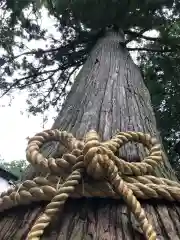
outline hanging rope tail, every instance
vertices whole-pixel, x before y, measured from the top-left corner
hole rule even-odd
[[[81,172],[82,168],[80,168],[75,165],[75,169],[72,173],[61,186],[58,190],[56,194],[49,204],[47,205],[45,210],[43,214],[38,218],[28,235],[28,240],[31,240],[40,239],[40,236],[44,235],[43,234],[44,229],[48,226],[51,221],[51,220],[59,210],[65,203],[69,196],[75,189],[76,185],[78,185],[81,178]]]
[[[50,223],[57,212],[63,209],[64,204],[69,197],[94,196],[104,197],[123,198],[125,202],[138,221],[143,232],[147,240],[157,240],[156,234],[137,198],[142,199],[159,198],[166,199],[170,201],[180,201],[180,184],[170,180],[153,176],[154,170],[158,165],[163,163],[161,147],[157,140],[149,135],[138,132],[120,132],[109,141],[100,142],[98,134],[94,131],[91,131],[86,134],[83,140],[78,140],[71,134],[65,131],[56,130],[47,130],[37,134],[29,140],[26,152],[27,159],[33,166],[41,171],[43,176],[34,178],[33,180],[27,180],[16,186],[1,194],[0,199],[0,212],[18,205],[25,204],[42,200],[49,202],[44,211],[35,222],[27,236],[27,240],[39,240],[43,234],[45,229]],[[131,163],[117,157],[116,152],[125,144],[133,141],[141,143],[148,149],[149,153],[141,162],[135,162]],[[40,151],[43,144],[50,141],[57,141],[66,148],[66,152],[58,158],[45,158]],[[83,178],[89,176],[94,179],[94,185],[84,181]]]

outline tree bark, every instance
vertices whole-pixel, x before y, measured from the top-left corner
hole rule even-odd
[[[157,138],[161,141],[160,136],[157,130],[155,118],[151,105],[150,96],[141,76],[138,68],[133,62],[127,50],[119,43],[123,41],[123,35],[108,31],[105,36],[98,41],[76,79],[59,115],[54,123],[53,128],[59,128],[71,132],[78,138],[83,137],[85,133],[91,129],[96,130],[104,141],[110,138],[115,134],[117,130],[124,131],[138,131],[149,133]],[[93,198],[83,198],[81,199],[69,199],[65,205],[64,209],[45,231],[42,239],[63,239],[84,239],[105,239],[134,240],[144,239],[138,224],[124,203],[120,200]],[[159,240],[178,240],[180,235],[179,223],[180,221],[180,204],[168,203],[164,201],[149,200],[141,202],[157,233]],[[24,240],[27,234],[37,217],[44,208],[46,203],[41,203],[28,206],[21,206],[7,211],[0,215],[0,239],[5,240],[13,239]],[[136,161],[143,158],[146,153],[143,147],[136,144],[128,144],[120,150],[119,155],[128,161]],[[164,155],[165,167],[157,168],[156,171],[157,176],[162,176],[170,179],[177,180],[166,156]],[[46,156],[54,156],[57,152],[58,147],[57,143],[46,144],[43,151]],[[25,178],[30,178],[39,173],[32,173],[32,168]]]

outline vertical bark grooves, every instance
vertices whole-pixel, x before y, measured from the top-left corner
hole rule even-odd
[[[92,128],[98,131],[103,141],[109,139],[117,130],[126,131],[132,130],[146,132],[160,139],[156,127],[156,123],[150,100],[150,96],[137,67],[133,62],[128,52],[118,43],[123,41],[123,36],[116,33],[108,32],[106,36],[98,41],[77,77],[60,113],[55,122],[52,128],[60,128],[71,132],[77,137],[83,137],[86,132]],[[135,220],[134,217],[121,200],[103,199],[69,199],[65,205],[63,212],[59,212],[50,226],[46,229],[42,239],[55,240],[89,240],[93,239],[102,240],[108,239],[127,240],[143,240],[144,238],[138,224]],[[168,203],[164,201],[151,200],[143,202],[143,206],[158,235],[158,240],[178,240],[180,235],[179,225],[180,219],[180,205],[176,203]],[[10,210],[0,214],[0,240],[25,240],[27,233],[40,212],[43,211],[45,202],[28,206],[21,206]],[[136,144],[129,144],[120,151],[120,156],[124,158],[128,161],[134,161],[144,156],[145,152],[143,148]],[[158,169],[157,175],[176,179],[167,159],[165,168]],[[46,156],[53,155],[58,144],[53,143],[45,146],[44,152]]]
[[[139,70],[132,60],[127,50],[118,43],[123,41],[122,35],[116,33],[108,32],[106,37],[99,40],[93,50],[90,56],[77,77],[70,93],[64,104],[62,110],[54,123],[53,128],[61,128],[71,132],[78,137],[83,137],[86,132],[91,129],[97,130],[103,140],[109,139],[117,130],[124,131],[139,131],[151,134],[161,140],[157,130],[155,118],[151,105],[150,96],[148,90],[145,85]],[[147,154],[141,146],[136,144],[128,144],[120,150],[120,156],[128,161],[136,161],[143,157]],[[157,171],[158,175],[176,179],[167,159],[164,160],[167,167]]]
[[[123,240],[145,240],[145,239],[139,226],[134,217],[121,200],[103,199],[69,199],[64,208],[63,212],[59,213],[50,225],[46,230],[41,240],[76,240],[89,240],[93,239],[98,240],[110,239]],[[158,202],[147,202],[142,204],[147,214],[148,218],[152,223],[157,233],[158,240],[179,240],[180,238],[179,222],[180,218],[180,205],[174,206],[170,203],[156,201]],[[41,211],[37,204],[26,207],[19,207],[6,211],[6,219],[2,214],[0,217],[0,239],[5,240],[25,240],[27,234],[30,227]],[[44,208],[45,204],[41,202],[41,208]]]

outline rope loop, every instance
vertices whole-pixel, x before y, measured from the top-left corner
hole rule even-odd
[[[123,160],[116,157],[113,158],[116,163],[118,166],[118,168],[122,174],[127,175],[136,175],[136,176],[148,174],[153,172],[155,167],[156,167],[161,163],[163,162],[161,147],[156,138],[152,138],[149,134],[144,134],[140,132],[132,132],[128,131],[130,132],[118,132],[116,136],[115,136],[110,140],[103,143],[102,144],[106,147],[107,147],[115,153],[116,152],[123,146],[129,142],[135,142],[143,144],[144,147],[148,149],[149,153],[149,155],[145,157],[142,161],[140,159],[140,162],[129,163]]]
[[[50,201],[42,215],[37,220],[28,235],[27,240],[39,240],[45,229],[49,224],[54,215],[62,208],[69,196],[74,197],[88,196],[113,197],[122,197],[135,216],[148,240],[157,240],[156,234],[148,220],[137,198],[145,199],[154,198],[163,198],[172,201],[180,201],[180,184],[176,182],[163,178],[159,178],[146,174],[151,174],[158,165],[163,162],[161,147],[157,140],[149,135],[139,132],[119,132],[110,140],[101,142],[97,132],[92,130],[87,133],[83,140],[78,140],[71,134],[65,131],[55,130],[47,130],[37,134],[29,140],[26,152],[27,160],[36,168],[42,170],[43,176],[34,178],[33,180],[27,180],[4,193],[0,195],[0,211],[3,212],[4,210],[20,204],[29,204],[34,201]],[[141,143],[148,150],[149,154],[145,158],[138,162],[131,163],[119,158],[117,153],[121,147],[129,142],[134,142]],[[41,147],[51,141],[58,141],[61,154],[56,158],[45,158],[41,152]],[[83,184],[83,190],[79,187],[81,182],[86,174],[97,180],[94,184],[88,181]]]

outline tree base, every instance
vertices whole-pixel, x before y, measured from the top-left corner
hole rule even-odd
[[[92,240],[90,239],[106,240],[110,239],[117,240],[141,240],[145,239],[139,226],[131,212],[128,210],[126,205],[120,200],[93,198],[86,199],[85,197],[81,199],[69,199],[65,205],[63,211],[59,213],[49,226],[45,231],[41,239],[44,240],[68,240]],[[180,240],[180,204],[174,204],[170,202],[155,200],[141,202],[143,208],[144,208],[148,218],[155,228],[157,234],[158,240]],[[20,206],[6,211],[0,215],[0,240],[25,240],[30,229],[34,222],[42,212],[46,205],[46,203],[36,203],[26,206]]]

